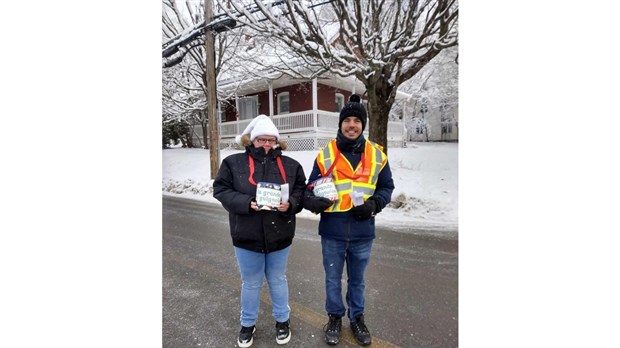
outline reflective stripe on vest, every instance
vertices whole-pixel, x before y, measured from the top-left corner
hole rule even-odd
[[[367,141],[360,161],[354,170],[349,162],[345,157],[341,155],[337,147],[335,138],[324,147],[317,157],[317,163],[322,177],[329,175],[333,177],[339,197],[337,201],[329,208],[324,212],[341,212],[350,210],[353,206],[349,193],[355,191],[364,193],[364,200],[368,199],[374,193],[379,174],[387,162],[387,158],[380,145]]]

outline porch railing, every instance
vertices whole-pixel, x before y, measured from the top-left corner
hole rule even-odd
[[[338,127],[339,113],[320,110],[315,114],[312,110],[304,111],[280,115],[275,115],[271,118],[278,129],[281,135],[285,135],[292,150],[314,150],[319,149],[335,136]],[[219,134],[221,141],[221,146],[229,146],[233,145],[235,136],[244,131],[252,119],[225,122],[221,122],[219,126],[220,129]],[[403,142],[405,129],[402,122],[389,121],[388,124],[388,142],[390,147],[401,147]],[[368,136],[368,128],[364,132],[365,136]]]

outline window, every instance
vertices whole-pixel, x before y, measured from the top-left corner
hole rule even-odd
[[[238,101],[239,110],[238,111],[240,120],[251,119],[258,115],[258,96],[250,96],[248,97],[239,98]]]
[[[290,112],[289,101],[289,92],[283,92],[278,94],[278,114],[288,113]]]
[[[441,119],[442,134],[447,134],[452,133],[452,128],[453,120],[452,118],[442,114]]]
[[[419,111],[420,111],[421,117],[418,117],[416,121],[416,134],[424,134],[424,132],[426,128],[426,113],[429,111],[428,106],[426,103],[422,103],[422,104]]]
[[[448,100],[442,100],[442,103],[439,108],[441,112],[441,120],[442,134],[448,134],[452,133],[452,125],[454,121],[454,117],[450,114],[449,113],[451,106],[447,101]]]
[[[344,105],[344,95],[336,92],[335,97],[336,112],[340,112],[342,109]]]
[[[424,134],[425,132],[426,127],[425,122],[424,120],[418,117],[413,118],[415,129],[416,134]]]

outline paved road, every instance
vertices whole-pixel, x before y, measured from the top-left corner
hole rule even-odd
[[[163,347],[235,347],[239,326],[240,279],[229,234],[227,212],[219,205],[169,196],[163,196]],[[396,232],[378,227],[367,274],[366,295],[366,322],[373,336],[373,347],[458,347],[458,238],[456,232],[436,234],[423,231]],[[297,219],[297,230],[290,255],[287,273],[290,295],[292,337],[287,347],[328,347],[323,340],[323,326],[327,320],[324,310],[324,286],[319,237],[317,233],[318,220]],[[273,318],[266,283],[264,283],[253,348],[275,347],[275,322]],[[343,320],[343,335],[339,347],[358,347],[348,326],[348,320]]]

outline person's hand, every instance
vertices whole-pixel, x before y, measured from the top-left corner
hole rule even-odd
[[[357,220],[366,220],[376,215],[377,205],[374,199],[370,198],[362,205],[356,206],[349,210],[349,213]]]
[[[277,209],[280,212],[287,212],[290,206],[290,203],[288,202],[280,202],[280,203]]]
[[[331,206],[334,203],[331,200],[323,197],[319,197],[315,196],[313,192],[309,190],[306,190],[304,196],[303,206],[307,209],[315,214],[321,213]]]

